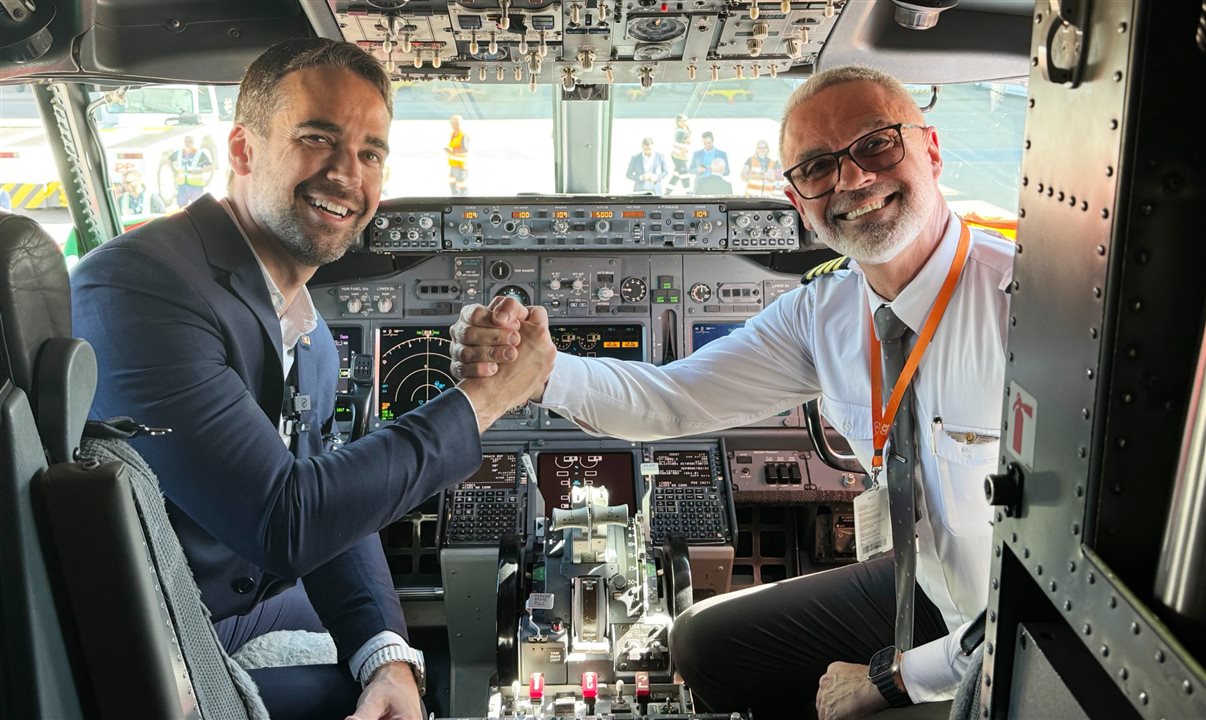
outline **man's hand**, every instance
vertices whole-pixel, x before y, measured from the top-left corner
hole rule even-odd
[[[345,720],[424,720],[419,692],[414,674],[409,664],[398,662],[384,664],[377,669],[361,694],[354,714]]]
[[[479,431],[483,432],[507,411],[543,396],[545,385],[552,371],[557,352],[550,336],[547,313],[543,307],[536,306],[526,310],[526,319],[519,322],[518,334],[519,338],[514,347],[505,348],[515,355],[514,361],[504,360],[494,364],[495,373],[488,377],[467,377],[457,385],[468,395],[477,415]],[[495,330],[495,338],[500,334]]]
[[[829,665],[826,674],[820,678],[816,702],[816,707],[819,720],[856,720],[880,711],[889,707],[888,703],[868,677],[868,666],[835,661]]]
[[[462,309],[459,319],[451,328],[452,343],[451,348],[451,368],[453,376],[459,379],[492,377],[497,371],[499,364],[512,362],[517,356],[516,346],[520,343],[520,323],[528,318],[529,309],[512,298],[495,297],[489,306],[467,305]]]

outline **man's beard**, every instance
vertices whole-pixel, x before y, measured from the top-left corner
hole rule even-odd
[[[914,191],[903,185],[897,185],[893,202],[899,206],[893,217],[883,220],[860,220],[855,227],[846,226],[844,222],[829,214],[821,218],[813,218],[814,233],[833,250],[863,264],[882,264],[892,260],[919,236],[934,209],[935,198],[931,193]],[[884,196],[884,187],[873,186],[847,194],[852,199],[846,206],[854,209],[872,198]]]
[[[337,261],[354,244],[367,222],[358,222],[348,228],[346,234],[320,246],[305,228],[295,204],[271,206],[265,194],[252,193],[250,200],[250,209],[253,216],[276,237],[288,254],[303,265],[318,267]],[[317,194],[336,199],[349,208],[353,208],[350,212],[364,214],[364,203],[335,186],[306,182],[294,187],[293,198],[296,202],[307,203],[304,196],[308,194]]]

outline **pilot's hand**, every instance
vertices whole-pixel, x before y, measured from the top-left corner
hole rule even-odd
[[[411,666],[405,663],[396,662],[383,665],[376,670],[360,696],[354,713],[345,720],[424,720],[418,687]]]
[[[835,661],[828,666],[826,674],[820,678],[816,702],[818,720],[857,720],[885,709],[890,705],[868,677],[868,666]]]
[[[530,401],[538,401],[543,395],[545,386],[552,371],[557,352],[550,335],[547,312],[542,306],[535,306],[527,309],[526,319],[519,322],[519,341],[517,347],[511,348],[517,355],[514,361],[496,364],[497,372],[491,377],[465,378],[458,385],[469,397],[477,416],[479,431],[483,432],[505,413]]]
[[[450,329],[452,338],[451,353],[451,370],[456,379],[491,377],[498,371],[498,364],[511,362],[518,356],[514,347],[520,343],[519,323],[527,318],[530,310],[512,298],[495,297],[488,307],[477,304],[464,306],[457,322]]]

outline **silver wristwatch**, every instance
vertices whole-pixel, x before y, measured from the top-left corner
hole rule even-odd
[[[375,671],[383,665],[396,662],[406,663],[410,665],[414,673],[420,696],[425,695],[426,685],[425,663],[423,651],[396,644],[390,644],[372,653],[362,666],[359,673],[359,679],[362,687],[368,684]]]

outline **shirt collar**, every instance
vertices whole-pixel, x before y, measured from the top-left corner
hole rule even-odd
[[[265,282],[276,314],[280,322],[284,350],[292,350],[301,337],[310,333],[317,327],[317,313],[307,288],[303,286],[290,304],[286,305],[284,296],[274,281],[239,222],[227,199],[223,198],[219,202],[228,214],[258,264]]]
[[[894,301],[888,301],[877,294],[863,278],[869,308],[873,311],[883,305],[889,305],[897,316],[915,333],[919,333],[945,280],[956,250],[961,232],[961,220],[953,211],[949,211],[947,226],[939,245],[916,276],[898,295]],[[852,263],[852,267],[857,267],[857,263]]]

